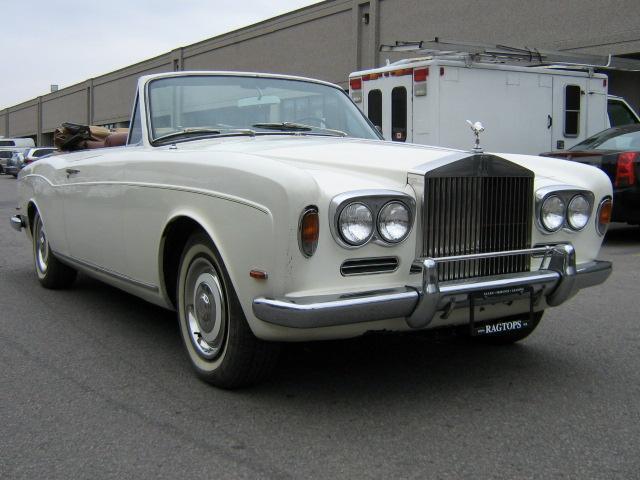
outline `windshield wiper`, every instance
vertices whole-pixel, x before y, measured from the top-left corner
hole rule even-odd
[[[163,135],[153,140],[154,143],[169,139],[181,137],[185,136],[208,134],[217,135],[221,133],[220,129],[202,128],[183,128],[183,129]]]
[[[252,125],[252,127],[270,130],[288,131],[295,132],[307,132],[315,130],[328,133],[332,135],[343,136],[347,136],[347,133],[339,130],[331,129],[309,125],[291,122],[275,122],[271,123],[257,123]]]
[[[153,144],[167,140],[183,137],[200,136],[216,136],[239,135],[255,136],[256,131],[249,129],[234,129],[224,130],[202,127],[192,127],[188,128],[185,128],[159,137],[153,140]]]

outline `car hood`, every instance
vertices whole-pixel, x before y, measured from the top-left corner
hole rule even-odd
[[[465,151],[439,147],[374,140],[334,137],[288,136],[263,136],[226,139],[214,139],[182,143],[179,148],[210,150],[217,152],[226,152],[260,157],[274,161],[287,163],[294,167],[312,171],[325,170],[352,174],[356,171],[359,176],[391,180],[400,184],[406,184],[407,173],[418,170],[428,171],[431,163],[437,165],[439,160]],[[500,153],[491,153],[536,172],[536,177],[567,182],[573,177],[571,169],[580,168],[573,163],[566,169],[558,168],[561,160],[536,156]],[[469,150],[468,155],[475,154]]]

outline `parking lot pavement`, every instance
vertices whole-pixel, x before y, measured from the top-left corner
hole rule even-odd
[[[583,292],[564,306],[548,311],[539,329],[527,340],[511,347],[474,347],[412,335],[373,336],[347,341],[288,346],[273,378],[263,385],[237,392],[220,391],[195,379],[183,351],[173,314],[83,276],[70,291],[48,291],[39,287],[32,272],[30,246],[24,235],[11,229],[8,220],[15,206],[16,180],[0,175],[0,478],[390,478],[621,478],[638,478],[640,463],[640,227],[616,226],[610,231],[601,256],[614,262],[614,273],[605,285]]]

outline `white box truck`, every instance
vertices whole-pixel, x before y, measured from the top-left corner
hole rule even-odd
[[[540,66],[512,65],[492,55],[492,61],[484,61],[474,54],[449,52],[421,58],[406,59],[378,68],[354,72],[349,75],[349,90],[351,97],[388,140],[466,149],[473,147],[473,139],[466,121],[480,121],[485,129],[480,140],[485,150],[533,154],[558,149],[565,149],[610,126],[607,112],[608,77],[590,70],[570,70]]]

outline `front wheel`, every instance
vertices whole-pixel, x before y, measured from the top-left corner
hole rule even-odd
[[[77,271],[61,262],[51,250],[46,233],[45,228],[39,213],[36,213],[34,217],[33,240],[33,253],[35,272],[38,279],[42,286],[49,289],[60,289],[67,288],[72,285],[75,280],[77,275]]]
[[[250,329],[224,266],[213,244],[206,235],[200,233],[192,235],[184,249],[180,263],[177,288],[178,316],[183,342],[193,367],[200,378],[219,387],[229,389],[242,387],[259,381],[269,374],[276,362],[279,348],[277,344],[261,341],[254,336]]]

